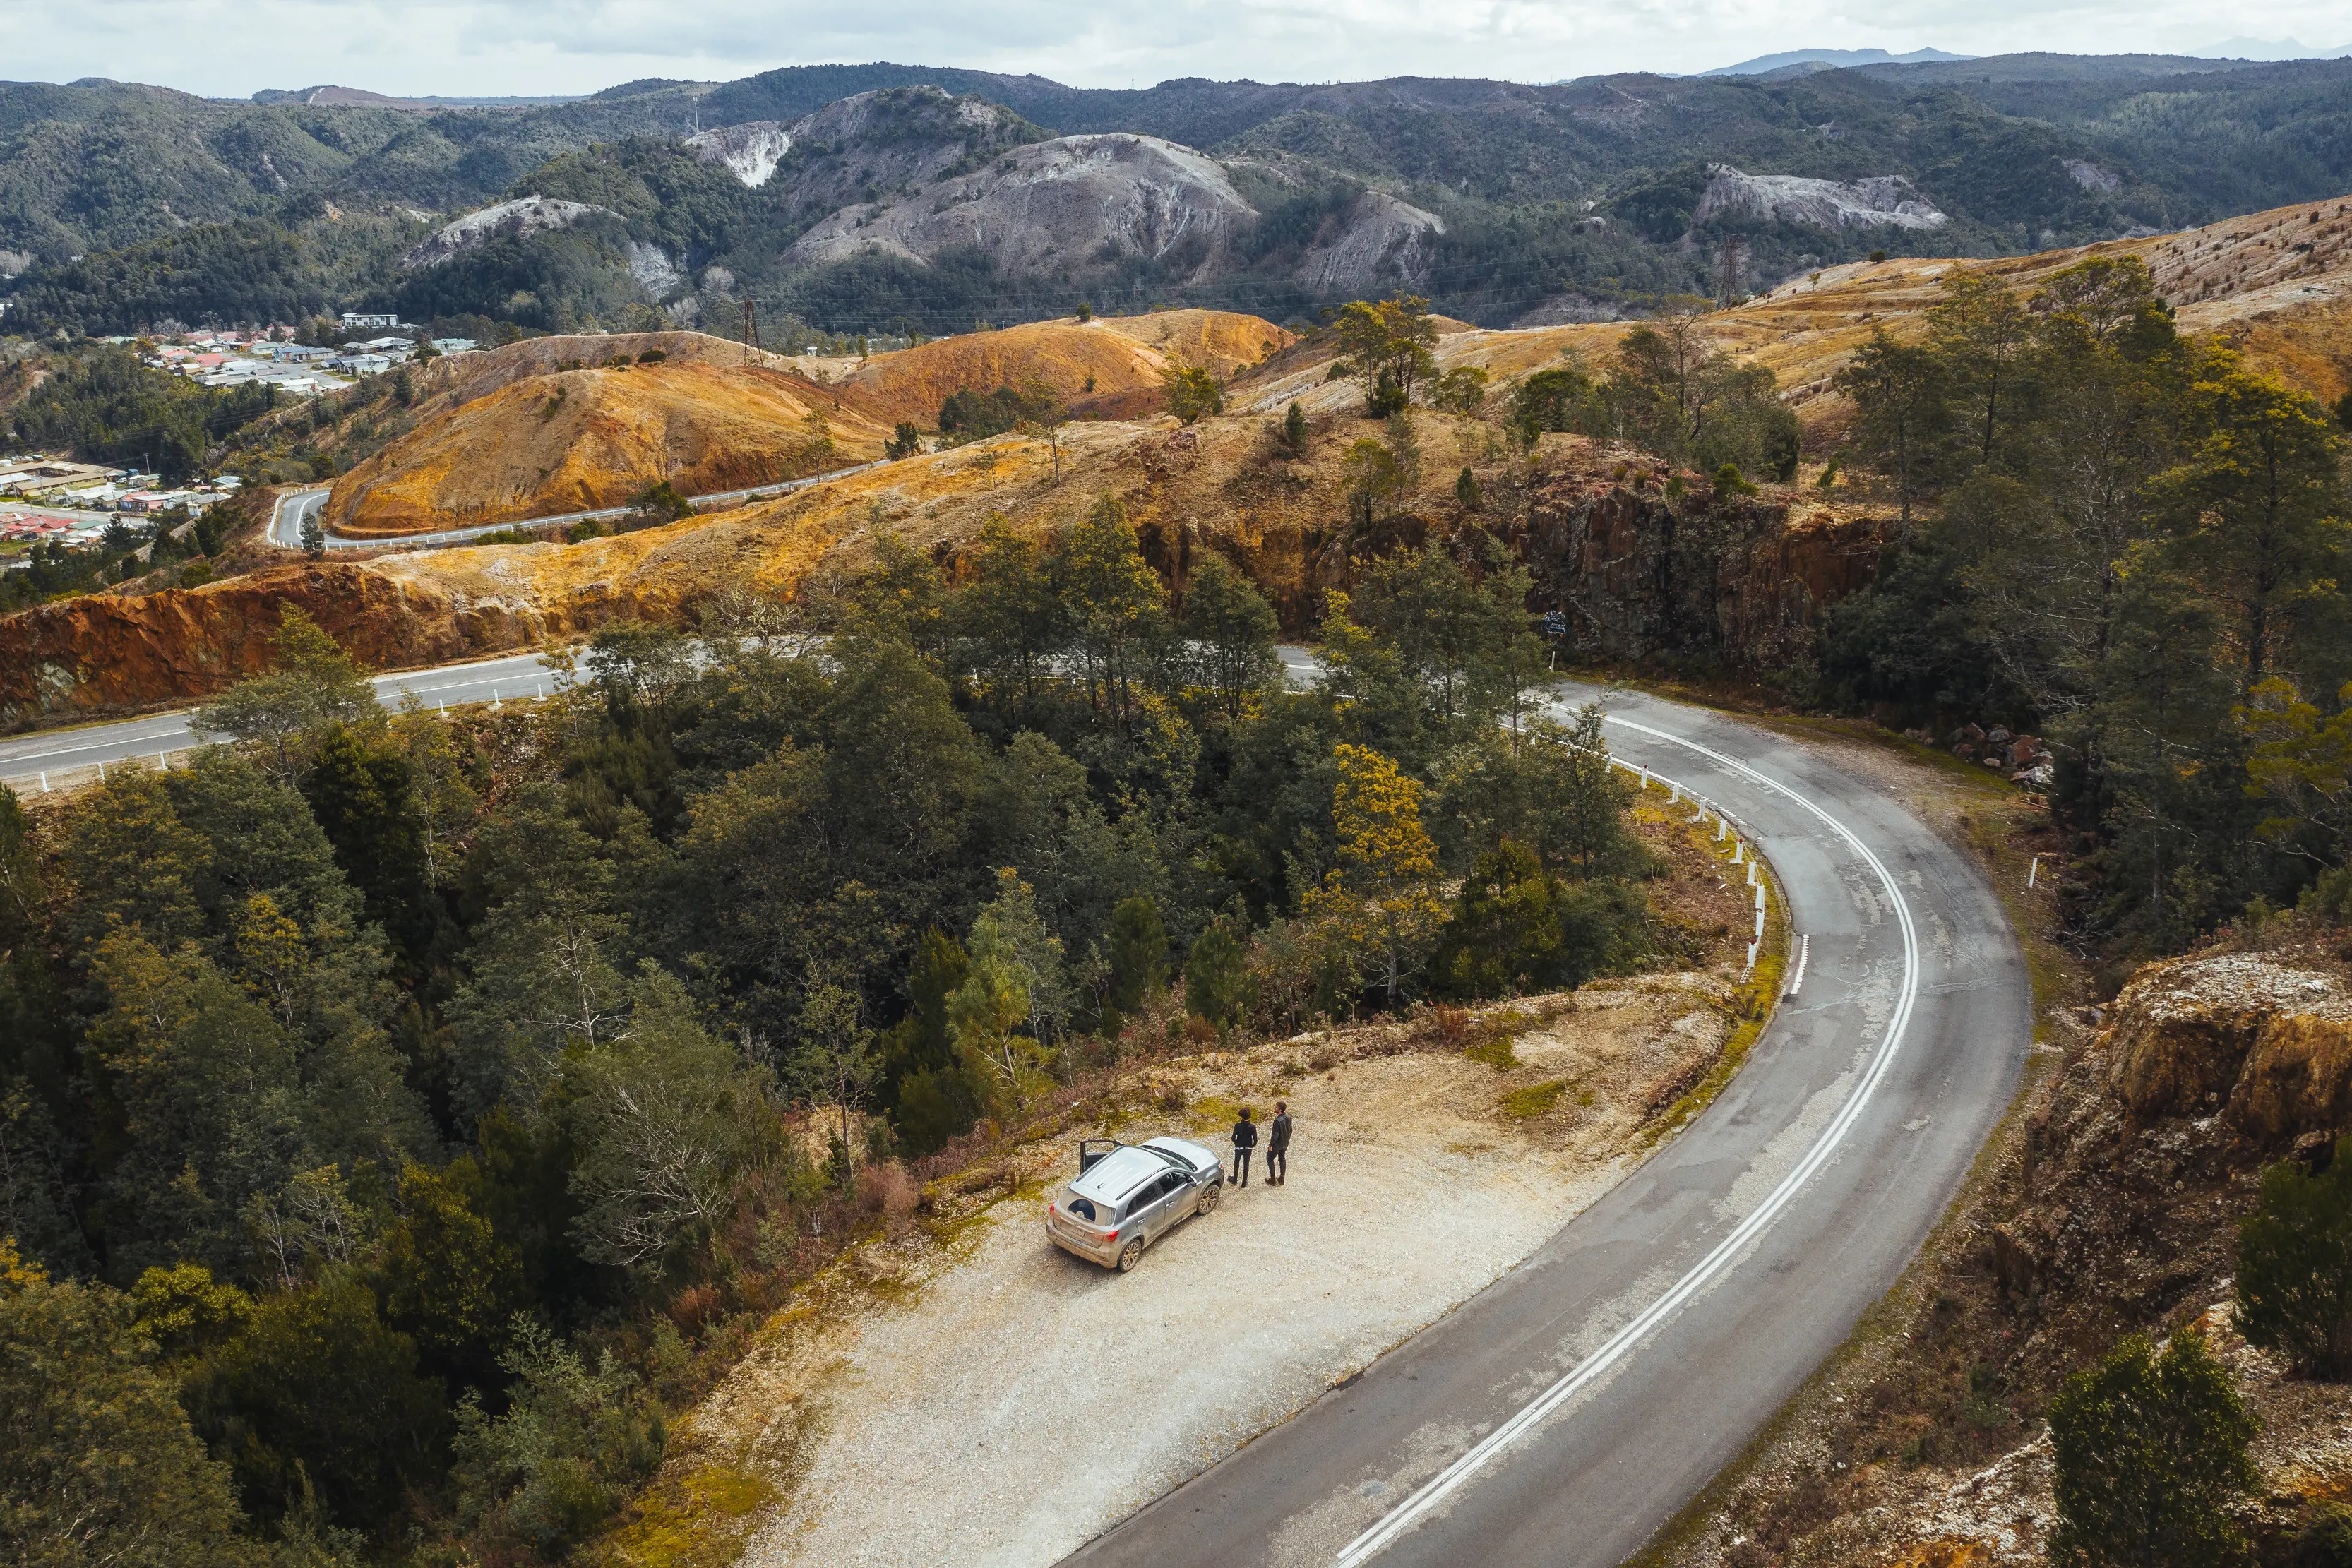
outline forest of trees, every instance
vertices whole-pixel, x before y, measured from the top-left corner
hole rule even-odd
[[[2173,950],[2248,908],[2286,905],[2322,881],[2340,905],[2352,833],[2352,599],[2343,430],[2318,402],[2245,370],[2226,342],[2183,338],[2141,261],[2100,258],[2076,265],[2023,300],[1995,279],[1954,268],[1917,343],[1878,333],[1839,380],[1858,407],[1857,450],[1879,471],[1909,527],[1874,589],[1829,612],[1821,674],[1829,700],[1886,706],[1916,720],[1997,719],[2048,737],[2059,759],[2058,812],[2076,831],[2086,873],[2074,915],[2084,936],[2129,954]]]
[[[463,1540],[487,1561],[554,1559],[605,1521],[661,1458],[666,1420],[878,1203],[869,1175],[897,1158],[935,1174],[981,1120],[1006,1125],[1126,1054],[1446,996],[1560,987],[1676,948],[1641,891],[1648,869],[1589,712],[1566,726],[1538,716],[1521,571],[1462,542],[1368,564],[1356,594],[1329,601],[1325,671],[1312,690],[1283,689],[1266,602],[1219,556],[1163,584],[1110,499],[1043,544],[992,521],[960,586],[896,545],[804,623],[741,593],[706,604],[698,632],[615,626],[583,653],[571,695],[465,718],[380,710],[342,651],[289,607],[271,668],[202,710],[213,744],[166,772],[126,770],[58,808],[33,813],[0,791],[0,1339],[34,1349],[0,1367],[9,1550],[59,1563],[102,1546],[123,1563],[393,1560]]]
[[[159,473],[165,485],[181,484],[205,470],[208,450],[280,404],[279,390],[260,382],[236,388],[205,388],[174,372],[146,366],[129,348],[96,347],[56,358],[44,380],[11,412],[8,441],[38,449],[67,450],[82,460],[135,465]]]

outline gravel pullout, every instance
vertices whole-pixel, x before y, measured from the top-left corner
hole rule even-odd
[[[1644,1153],[1638,1134],[1658,1084],[1721,1047],[1724,971],[1602,984],[1521,1020],[1510,1068],[1429,1050],[1337,1061],[1378,1030],[1145,1070],[1151,1098],[1179,1090],[1189,1112],[1139,1118],[1118,1131],[1130,1141],[1171,1130],[1219,1145],[1234,1106],[1246,1102],[1264,1119],[1277,1091],[1289,1100],[1299,1128],[1286,1186],[1227,1188],[1218,1212],[1184,1224],[1123,1276],[1055,1250],[1042,1234],[1043,1195],[1076,1172],[1071,1138],[1024,1150],[1020,1191],[975,1214],[946,1241],[867,1249],[858,1267],[887,1284],[847,1312],[788,1317],[694,1420],[697,1448],[727,1449],[775,1485],[782,1500],[758,1524],[742,1562],[765,1567],[1051,1564],[1110,1524],[1218,1460],[1501,1275],[1630,1170]],[[1514,1089],[1565,1083],[1541,1115],[1514,1118],[1500,1103]]]

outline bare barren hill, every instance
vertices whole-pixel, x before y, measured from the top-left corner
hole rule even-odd
[[[394,536],[625,505],[659,481],[690,496],[774,482],[880,455],[884,428],[856,404],[799,375],[761,366],[730,366],[686,361],[648,365],[583,367],[516,380],[451,408],[403,436],[338,480],[327,507],[327,527],[347,536]]]

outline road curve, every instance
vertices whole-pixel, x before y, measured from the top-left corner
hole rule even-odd
[[[571,522],[620,518],[635,508],[625,506],[556,514],[423,533],[373,537],[349,537],[321,532],[323,549],[399,549],[456,544],[503,532],[544,528]],[[782,496],[881,465],[887,459],[874,460],[796,479],[688,497],[699,509],[719,509],[756,499]],[[268,534],[270,542],[282,548],[299,549],[302,522],[322,510],[331,486],[282,492],[275,505]]]
[[[192,727],[193,708],[32,733],[0,740],[0,781],[37,792],[45,774],[54,787],[88,779],[88,771],[128,759],[152,767],[161,758],[202,744]],[[530,701],[555,692],[562,677],[535,652],[370,677],[379,703],[393,708],[412,694],[427,707],[485,702]]]
[[[1685,783],[1729,810],[1772,863],[1808,955],[1801,979],[1725,1092],[1679,1137],[1508,1275],[1307,1409],[1072,1554],[1084,1566],[1262,1563],[1389,1568],[1611,1568],[1636,1551],[1733,1458],[1896,1279],[1949,1200],[2011,1097],[2031,1040],[2031,986],[2005,913],[1973,860],[1825,754],[1722,716],[1627,691],[1570,687],[1570,699],[1604,701],[1614,754]],[[1280,1312],[1282,1280],[1234,1281],[1236,1312]],[[1311,1181],[1311,1143],[1301,1140],[1297,1179]]]

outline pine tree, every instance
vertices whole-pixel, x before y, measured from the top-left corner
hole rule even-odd
[[[1247,1009],[1248,977],[1244,947],[1223,917],[1213,924],[1194,940],[1185,966],[1185,1002],[1188,1012],[1224,1030],[1238,1023]]]
[[[1157,905],[1149,896],[1137,895],[1121,901],[1114,909],[1108,935],[1109,959],[1108,1004],[1119,1013],[1132,1015],[1167,983],[1168,938]]]

